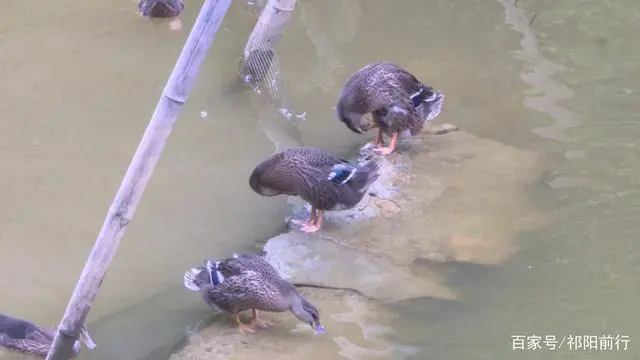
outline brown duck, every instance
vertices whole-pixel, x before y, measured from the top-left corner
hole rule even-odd
[[[369,187],[379,176],[379,166],[375,158],[369,159],[360,164],[352,163],[315,147],[297,147],[286,149],[273,155],[268,159],[257,165],[250,176],[249,183],[251,188],[260,195],[269,197],[284,194],[301,197],[312,206],[310,218],[302,225],[301,230],[307,232],[314,232],[320,229],[323,221],[324,211],[346,210],[354,207],[360,202]]]
[[[260,327],[267,327],[269,323],[258,318],[258,310],[273,312],[283,312],[289,310],[300,320],[309,325],[317,333],[323,333],[326,329],[321,325],[318,310],[306,299],[300,294],[292,284],[281,278],[276,269],[261,256],[253,254],[234,254],[233,257],[217,261],[206,260],[203,267],[193,268],[184,273],[184,285],[187,289],[199,292],[206,303],[211,307],[234,315],[240,333],[253,332],[256,325]],[[252,310],[253,315],[250,324],[245,324],[240,320],[239,313],[246,310]]]
[[[54,331],[50,329],[46,329],[24,320],[16,318],[0,313],[0,346],[13,351],[42,358],[46,357],[53,343],[54,335]],[[87,330],[83,326],[78,339],[72,349],[72,354],[74,358],[78,355],[81,349],[81,343],[85,344],[89,349],[95,349],[96,345],[91,338]]]
[[[170,27],[175,30],[179,30],[181,27],[181,22],[177,17],[184,9],[184,0],[139,0],[138,7],[142,16],[153,18],[175,18],[170,22]]]
[[[366,65],[350,76],[341,92],[336,107],[338,117],[349,129],[359,134],[363,133],[374,127],[378,127],[378,134],[374,143],[376,152],[386,156],[395,150],[399,134],[408,132],[413,136],[420,132],[426,122],[436,118],[441,111],[445,95],[431,87],[424,84],[413,75],[397,65],[387,62],[380,62]],[[371,113],[373,122],[368,124],[363,121],[364,115]],[[389,146],[383,147],[383,133],[390,137]]]

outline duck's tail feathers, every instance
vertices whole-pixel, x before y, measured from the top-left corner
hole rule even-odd
[[[445,95],[442,92],[434,90],[433,88],[422,86],[426,89],[424,98],[421,104],[423,117],[426,122],[430,121],[434,119],[441,113],[443,105],[445,99]]]
[[[433,89],[429,87],[424,85],[420,85],[420,87],[418,91],[410,95],[410,98],[414,107],[416,108],[420,106],[433,92]]]
[[[191,268],[190,270],[186,271],[184,275],[183,282],[184,286],[189,290],[194,291],[200,291],[201,285],[202,285],[199,276],[205,270],[201,268]]]
[[[205,266],[206,270],[208,273],[210,282],[213,286],[217,286],[218,285],[224,281],[224,277],[220,271],[218,271],[218,265],[221,263],[218,261],[214,261],[208,260],[206,261],[205,262]],[[236,258],[239,256],[236,254],[234,254],[234,258]]]
[[[219,262],[215,261],[207,260],[203,267],[192,268],[185,272],[183,279],[183,283],[186,288],[192,291],[200,291],[205,284],[209,284],[216,286],[224,281],[224,276],[217,269]]]

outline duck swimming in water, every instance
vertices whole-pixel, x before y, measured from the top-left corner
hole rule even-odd
[[[13,351],[42,358],[46,357],[52,346],[55,334],[53,330],[43,328],[32,323],[21,319],[11,317],[7,315],[0,313],[0,346]],[[72,349],[73,359],[80,353],[82,343],[90,349],[95,349],[96,345],[91,338],[87,330],[83,327],[77,340]]]
[[[277,271],[264,257],[253,254],[234,254],[232,257],[217,261],[206,260],[204,266],[191,269],[184,274],[184,285],[187,289],[199,292],[206,303],[212,307],[234,315],[239,331],[243,333],[248,332],[253,332],[256,325],[263,328],[269,326],[268,322],[259,319],[258,311],[278,312],[291,311],[298,319],[307,324],[317,333],[323,333],[326,329],[321,325],[318,310],[296,290],[293,284],[281,278]],[[240,320],[239,313],[246,310],[252,310],[253,316],[249,325],[245,324]]]
[[[313,147],[296,147],[287,149],[273,155],[268,159],[257,165],[250,176],[249,183],[251,188],[260,195],[269,197],[284,194],[301,197],[310,204],[312,208],[309,220],[302,224],[301,230],[305,232],[315,232],[321,228],[325,211],[347,210],[357,205],[361,200],[371,184],[379,178],[379,165],[375,158],[369,159],[361,164],[352,163],[320,149]]]
[[[142,16],[153,18],[174,18],[170,24],[171,29],[178,30],[181,28],[181,21],[177,17],[184,9],[184,0],[139,0],[138,7]]]
[[[341,92],[336,107],[338,117],[349,129],[356,133],[361,134],[374,127],[378,127],[378,134],[374,143],[376,152],[383,155],[388,155],[394,151],[400,134],[408,132],[413,136],[420,132],[427,121],[434,119],[440,114],[444,100],[444,94],[424,84],[413,75],[399,66],[388,62],[380,62],[366,65],[350,76]],[[390,137],[389,146],[383,147],[383,133]],[[373,122],[366,124],[362,119],[371,112]]]

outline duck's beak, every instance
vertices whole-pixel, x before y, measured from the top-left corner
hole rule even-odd
[[[352,131],[359,134],[363,134],[363,130],[359,127],[357,126],[355,121],[353,121],[352,117],[345,116],[343,115],[339,115],[340,120]]]
[[[315,334],[322,334],[326,332],[326,330],[323,325],[319,324],[321,323],[316,323],[315,328],[314,327]]]
[[[97,346],[89,334],[88,330],[83,326],[81,329],[78,340],[85,345],[88,349],[92,350],[96,348]]]
[[[346,121],[345,123],[348,128],[354,132],[358,134],[363,134],[363,130],[356,126],[351,122],[350,121]]]

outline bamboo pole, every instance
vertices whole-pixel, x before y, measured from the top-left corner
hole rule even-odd
[[[67,360],[71,358],[71,351],[93,303],[127,226],[131,219],[171,132],[173,124],[177,118],[195,82],[198,71],[216,35],[218,29],[231,3],[231,0],[205,0],[203,5],[164,89],[149,123],[107,215],[104,223],[81,274],[56,333],[51,350],[45,360]]]

